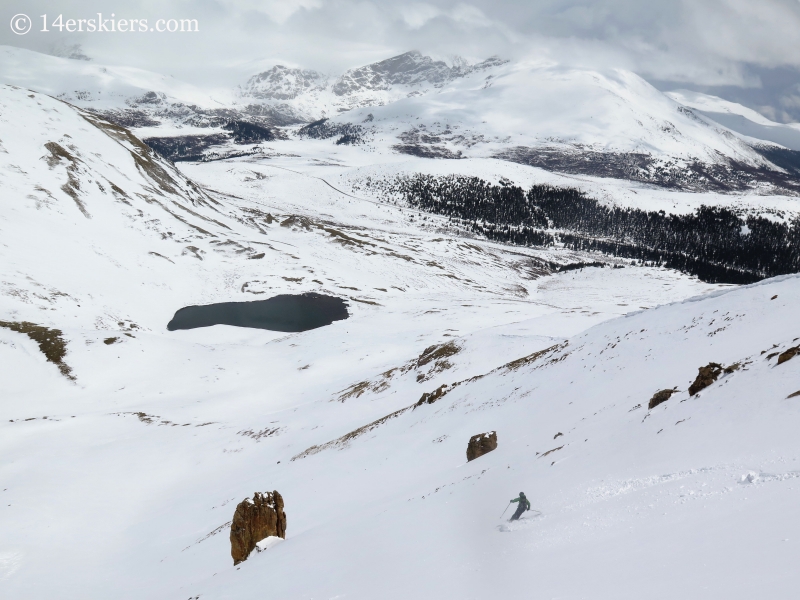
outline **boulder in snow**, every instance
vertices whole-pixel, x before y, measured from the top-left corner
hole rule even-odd
[[[800,354],[800,346],[797,346],[790,348],[784,352],[779,355],[777,363],[779,365],[789,360],[798,354]]]
[[[496,449],[497,447],[497,433],[494,431],[473,435],[469,441],[467,451],[467,458],[468,462]]]
[[[259,542],[270,536],[281,538],[285,538],[286,524],[286,518],[283,499],[277,491],[270,492],[255,492],[252,498],[246,498],[236,508],[231,525],[230,539],[231,543],[231,553],[235,565],[245,560],[256,547]]]
[[[648,409],[652,409],[662,403],[667,401],[677,390],[675,389],[664,389],[656,392],[649,402]]]
[[[689,394],[693,396],[713,383],[717,380],[723,369],[721,365],[716,363],[709,363],[707,366],[699,368],[698,374],[695,380],[689,388]]]

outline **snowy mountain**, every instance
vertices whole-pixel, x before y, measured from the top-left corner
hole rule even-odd
[[[253,76],[241,90],[241,96],[267,100],[292,100],[303,94],[324,89],[327,82],[325,76],[315,71],[295,68],[288,68],[278,64],[271,69]]]
[[[777,123],[768,119],[756,111],[736,103],[728,101],[718,97],[687,90],[667,91],[667,95],[679,103],[707,116],[722,125],[755,141],[766,141],[781,145],[788,149],[796,151],[800,150],[800,124],[785,124]]]
[[[359,107],[382,106],[412,95],[424,95],[472,73],[490,70],[507,62],[495,57],[473,65],[461,59],[450,66],[442,61],[437,61],[416,51],[412,51],[386,60],[349,70],[337,78],[329,78],[317,72],[278,65],[269,70],[253,76],[238,92],[242,102],[259,101],[311,121],[332,116]]]
[[[0,76],[3,81],[52,95],[94,112],[124,126],[130,126],[160,152],[173,160],[207,160],[259,152],[262,143],[300,135],[300,139],[321,138],[364,146],[369,152],[410,154],[428,158],[493,157],[559,172],[626,180],[697,191],[730,191],[771,187],[773,191],[796,192],[799,161],[794,154],[796,131],[790,126],[767,125],[726,111],[703,109],[696,96],[662,94],[635,74],[617,69],[604,72],[564,67],[546,61],[520,61],[513,63],[496,58],[470,65],[460,59],[449,65],[413,51],[331,77],[310,70],[277,66],[255,75],[236,90],[203,91],[162,76],[126,68],[108,67],[5,47]],[[312,125],[296,130],[304,122]]]
[[[335,79],[278,67],[244,85],[254,104],[202,104],[177,84],[138,73],[4,49],[3,77],[20,83],[0,86],[0,377],[0,589],[6,598],[403,598],[660,597],[789,598],[798,557],[797,504],[800,336],[791,329],[800,293],[797,274],[743,286],[712,282],[714,273],[758,279],[777,272],[799,272],[797,197],[653,186],[640,179],[564,173],[536,156],[650,156],[653,161],[776,170],[747,140],[622,71],[601,74],[542,64],[447,65],[413,54]],[[180,308],[319,293],[346,301],[348,317],[298,334],[221,325],[171,331],[166,326]],[[229,535],[235,506],[249,496],[276,489],[284,497],[287,536],[234,566]],[[167,137],[223,136],[199,154],[238,148],[243,155],[171,163],[138,137],[159,130]],[[376,100],[321,122],[281,127],[246,118],[288,106],[293,112],[335,95],[342,102]],[[498,448],[468,463],[465,449],[472,436],[495,431]],[[501,512],[523,490],[535,508],[511,524]],[[107,120],[131,110],[160,122],[133,130]]]
[[[405,153],[430,158],[493,157],[560,172],[616,178],[692,190],[733,190],[769,186],[796,192],[796,168],[799,163],[792,146],[782,149],[774,147],[774,139],[790,140],[793,129],[787,125],[781,135],[774,132],[781,128],[727,127],[728,121],[712,112],[697,111],[680,97],[666,96],[632,73],[619,70],[600,72],[570,68],[544,62],[520,62],[512,64],[495,58],[472,66],[449,66],[416,53],[410,53],[347,72],[328,88],[304,86],[307,91],[290,99],[296,115],[307,120],[331,117],[300,130],[301,137],[332,138],[338,143],[367,144],[373,151]],[[281,70],[263,75],[268,81],[283,75]],[[281,87],[293,89],[291,80]]]
[[[453,81],[474,73],[488,70],[508,62],[496,56],[471,66],[462,59],[449,66],[442,61],[436,61],[416,51],[412,51],[389,59],[347,71],[332,85],[332,91],[338,96],[353,96],[360,93],[392,90],[399,88],[403,91],[429,87],[440,88]]]
[[[90,62],[52,56],[3,45],[0,49],[0,81],[46,94],[97,112],[130,111],[133,115],[137,109],[145,111],[155,105],[166,102],[177,105],[194,106],[205,109],[212,109],[220,106],[220,101],[213,98],[211,94],[170,77],[135,68],[95,64]]]
[[[302,122],[289,114],[263,106],[237,106],[235,90],[225,89],[204,90],[171,77],[130,67],[103,65],[42,54],[18,48],[3,46],[0,50],[0,83],[13,85],[50,95],[100,115],[119,125],[127,127],[153,128],[168,135],[182,135],[188,133],[214,134],[220,132],[223,125],[238,120],[252,121],[263,126],[281,125]]]
[[[664,95],[632,73],[621,71],[606,73],[565,68],[550,64],[509,64],[494,70],[491,75],[473,74],[433,94],[406,98],[384,106],[352,110],[336,118],[333,122],[357,125],[385,141],[388,136],[398,151],[423,156],[491,156],[558,170],[682,185],[681,179],[700,169],[697,165],[740,165],[755,169],[768,168],[768,162],[744,141],[713,122],[702,118]]]

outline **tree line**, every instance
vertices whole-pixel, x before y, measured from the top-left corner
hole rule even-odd
[[[560,245],[573,250],[599,252],[651,265],[677,269],[713,283],[750,283],[768,277],[800,271],[800,219],[789,222],[774,221],[757,215],[739,215],[725,207],[700,206],[693,213],[676,215],[663,212],[605,205],[574,188],[564,188],[547,185],[533,185],[527,190],[502,179],[497,185],[476,177],[417,175],[399,178],[384,188],[388,193],[400,196],[410,207],[448,217],[461,226],[494,241],[529,246],[549,246]]]

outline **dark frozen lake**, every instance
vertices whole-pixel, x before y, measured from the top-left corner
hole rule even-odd
[[[184,307],[177,311],[166,328],[171,331],[206,327],[220,324],[241,327],[256,328],[282,332],[301,332],[328,325],[335,321],[347,319],[349,315],[345,301],[341,298],[312,293],[297,295],[279,295],[262,301],[217,303],[208,305]]]

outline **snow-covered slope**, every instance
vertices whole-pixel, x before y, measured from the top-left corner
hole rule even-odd
[[[687,90],[676,90],[665,94],[683,105],[695,110],[734,131],[754,140],[773,142],[791,150],[800,151],[800,124],[785,124],[777,123],[768,119],[756,111],[737,103],[731,102],[715,96]]]
[[[191,85],[171,77],[136,68],[95,64],[91,62],[58,57],[9,46],[0,46],[0,83],[16,85],[56,97],[77,105],[98,110],[111,110],[131,107],[138,101],[144,104],[155,101],[155,97],[144,97],[149,93],[155,93],[160,98],[168,99],[172,102],[209,108],[217,108],[226,98],[214,99],[212,95]]]
[[[131,67],[99,64],[82,60],[57,57],[9,46],[0,46],[0,84],[9,84],[43,93],[104,116],[122,126],[156,128],[160,135],[185,135],[189,133],[215,133],[208,130],[244,116],[247,106],[238,106],[234,90],[223,88],[202,89],[169,76]],[[294,123],[299,120],[263,108],[248,117],[260,117],[260,122],[270,123],[276,120],[279,124]]]
[[[0,89],[0,180],[5,194],[2,206],[3,306],[6,316],[38,322],[48,310],[65,311],[80,324],[119,328],[131,319],[120,300],[147,296],[142,287],[145,281],[155,296],[168,285],[170,266],[188,259],[196,262],[206,250],[205,244],[218,239],[230,228],[220,222],[220,205],[128,131],[47,96],[4,85]]]
[[[660,597],[791,598],[796,548],[797,425],[800,357],[777,365],[778,355],[799,343],[791,328],[800,294],[800,280],[793,276],[741,289],[708,285],[679,273],[557,248],[512,247],[454,234],[446,219],[374,201],[342,187],[370,158],[365,149],[316,140],[275,142],[271,159],[247,158],[174,166],[158,157],[126,130],[56,99],[5,85],[0,88],[0,377],[0,593],[7,598],[239,598]],[[169,333],[165,323],[183,306],[312,291],[346,298],[351,317],[315,330],[290,335],[222,326]],[[233,567],[227,533],[235,505],[254,491],[281,492],[289,519],[287,540]],[[485,159],[435,164],[471,164],[474,172],[537,182],[545,175],[531,167]],[[42,352],[29,324],[60,331],[69,378]],[[497,517],[521,488],[541,513],[509,526]],[[473,462],[464,461],[468,437],[490,430],[498,431],[499,449]],[[696,397],[685,392],[700,367],[713,361],[732,369]],[[656,391],[677,386],[679,392],[650,412],[645,406]],[[423,159],[392,154],[401,169],[416,170]],[[447,392],[436,401],[410,408],[436,388]],[[555,273],[556,265],[596,265]]]
[[[719,155],[759,165],[764,160],[739,140],[683,108],[680,104],[668,98],[633,73],[617,70],[606,73],[562,67],[551,63],[527,62],[497,67],[491,74],[477,73],[454,81],[434,93],[400,100],[387,106],[352,110],[338,119],[356,124],[365,122],[368,113],[374,115],[369,127],[378,127],[381,134],[410,136],[409,130],[420,136],[437,136],[468,155],[496,152],[503,146],[564,146],[604,152],[643,153],[709,162],[716,160]]]
[[[288,461],[276,442],[274,455],[265,452],[255,481],[290,491],[286,496],[305,506],[293,536],[275,550],[183,589],[209,599],[244,596],[260,589],[270,597],[432,598],[501,596],[505,598],[556,597],[626,598],[643,597],[788,598],[792,595],[799,528],[792,516],[798,495],[799,358],[777,365],[777,355],[798,344],[797,334],[784,328],[800,298],[800,281],[795,277],[700,300],[676,304],[614,320],[458,386],[434,404],[422,404],[369,427],[353,440],[318,434],[315,448]],[[498,432],[498,450],[467,464],[463,453],[470,435],[491,430]],[[715,384],[692,397],[686,391],[700,368],[711,361],[731,368]],[[509,525],[497,517],[521,488],[539,511]],[[649,411],[647,405],[656,391],[676,388],[671,399]],[[208,540],[222,552],[226,540]],[[197,545],[186,553],[212,552]]]

